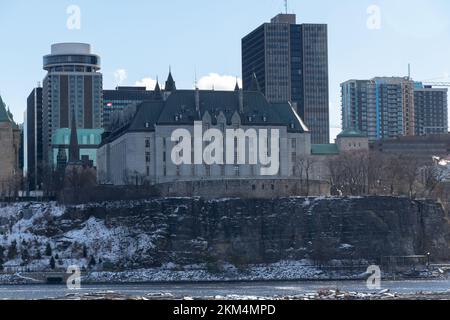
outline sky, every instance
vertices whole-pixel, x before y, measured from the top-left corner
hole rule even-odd
[[[178,88],[193,88],[196,77],[201,88],[210,89],[213,85],[216,90],[233,88],[237,78],[241,78],[241,38],[257,27],[285,9],[284,0],[229,0],[225,1],[209,0],[134,0],[122,1],[100,0],[43,0],[39,1],[19,0],[0,0],[0,93],[17,121],[22,123],[28,94],[46,76],[42,66],[42,57],[50,52],[51,44],[61,42],[84,42],[92,44],[94,53],[101,55],[105,89],[111,89],[119,85],[145,85],[152,86],[157,78],[164,83],[170,65]],[[330,123],[333,138],[339,132],[341,123],[340,100],[340,83],[350,79],[366,79],[378,76],[407,76],[409,62],[414,80],[449,81],[450,65],[450,0],[288,0],[288,12],[297,14],[297,23],[327,23],[329,31]],[[80,9],[79,29],[74,24],[72,6]]]

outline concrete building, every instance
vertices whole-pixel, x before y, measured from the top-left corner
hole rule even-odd
[[[176,182],[183,181],[214,181],[249,179],[289,179],[295,171],[295,162],[298,156],[309,155],[311,150],[310,133],[290,103],[269,103],[261,92],[240,90],[230,91],[176,90],[173,79],[168,79],[173,85],[166,85],[166,92],[158,100],[146,101],[134,108],[129,108],[124,112],[121,123],[110,134],[106,134],[98,151],[98,178],[100,183],[111,183],[115,185]],[[178,129],[184,129],[193,137],[191,142],[196,143],[195,122],[202,124],[201,136],[207,129],[216,129],[223,134],[229,129],[255,129],[259,139],[263,138],[260,129],[279,130],[279,154],[280,164],[275,176],[265,177],[261,175],[261,163],[253,164],[237,164],[238,151],[235,144],[232,152],[234,156],[233,163],[225,162],[208,165],[204,161],[199,164],[175,164],[171,156],[173,148],[179,143],[171,141],[172,133]],[[250,159],[251,148],[246,148],[245,158]],[[269,145],[273,146],[274,141],[269,139]],[[251,144],[247,140],[246,147]],[[265,137],[264,142],[269,138]]]
[[[18,125],[14,121],[11,113],[6,109],[7,108],[0,95],[0,165],[0,196],[9,195],[14,191],[17,191],[19,187],[17,183],[21,173],[19,171],[19,160],[20,138],[20,130]]]
[[[374,143],[370,146],[371,151],[394,155],[403,155],[412,156],[425,162],[431,161],[433,157],[437,157],[442,158],[447,157],[450,153],[450,134],[437,134],[435,135],[404,137],[400,137],[395,139],[381,140]]]
[[[52,45],[51,54],[43,57],[43,67],[48,72],[43,82],[43,157],[48,166],[56,167],[58,152],[65,152],[67,157],[70,132],[69,126],[73,114],[75,117],[82,155],[88,156],[94,162],[96,158],[96,150],[101,139],[102,130],[102,75],[100,71],[100,56],[91,53],[90,45],[79,43],[62,43]]]
[[[114,90],[103,90],[103,126],[105,130],[109,130],[114,115],[119,113],[131,105],[136,105],[148,100],[153,100],[156,91],[150,91],[146,90],[146,87],[118,87]]]
[[[448,88],[434,88],[431,86],[424,86],[420,83],[417,83],[414,92],[414,104],[415,126],[415,134],[419,136],[434,134],[444,134],[448,133]]]
[[[281,14],[273,18],[270,23],[265,23],[242,39],[242,66],[243,86],[244,90],[249,90],[252,86],[252,80],[254,73],[259,81],[261,90],[269,102],[279,103],[290,101],[311,131],[312,143],[329,143],[330,135],[329,130],[329,91],[328,68],[328,46],[327,25],[321,24],[296,24],[296,16],[292,14]]]
[[[39,190],[42,182],[43,149],[42,128],[43,130],[42,121],[42,87],[38,87],[33,89],[27,100],[27,108],[25,113],[23,138],[24,144],[23,152],[24,162],[24,173],[28,180],[28,186],[29,190]]]
[[[402,136],[412,136],[415,134],[414,107],[414,82],[408,78],[394,77],[378,77],[370,80],[350,80],[341,84],[342,106],[342,122],[344,130],[358,130],[368,135],[370,141],[374,141],[382,139],[390,139]]]

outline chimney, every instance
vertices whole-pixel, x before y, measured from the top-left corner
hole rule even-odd
[[[239,92],[239,110],[242,115],[244,112],[244,96],[243,89],[240,89]]]

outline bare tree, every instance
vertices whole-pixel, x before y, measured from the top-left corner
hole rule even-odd
[[[295,167],[300,180],[302,192],[305,196],[309,196],[310,192],[310,184],[311,180],[310,178],[312,174],[314,162],[312,158],[308,156],[299,156],[301,157],[297,157],[297,159]]]

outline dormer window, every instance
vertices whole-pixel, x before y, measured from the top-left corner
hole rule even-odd
[[[294,123],[291,123],[290,126],[291,129],[295,129],[295,127]]]
[[[150,123],[148,122],[145,123],[145,128],[150,128]]]
[[[179,117],[177,114],[175,117],[175,121],[178,122],[179,121]]]
[[[267,122],[267,116],[263,116],[263,121],[266,122]]]

